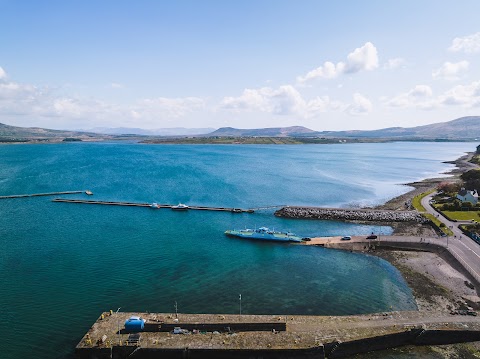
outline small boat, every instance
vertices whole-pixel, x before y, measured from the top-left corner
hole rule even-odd
[[[150,207],[150,208],[154,209],[158,209],[161,207],[156,203],[155,202],[151,204]]]
[[[171,207],[172,210],[188,210],[189,208],[189,206],[185,204],[179,203],[178,205],[174,206]]]
[[[262,227],[254,230],[250,229],[238,230],[228,230],[224,233],[227,235],[246,239],[254,239],[266,241],[291,242],[302,242],[304,239],[290,232],[277,232],[270,229],[266,227]]]

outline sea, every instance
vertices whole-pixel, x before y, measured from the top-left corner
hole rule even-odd
[[[416,310],[416,305],[410,289],[397,269],[384,260],[370,255],[306,246],[250,241],[224,236],[224,230],[265,226],[280,231],[290,231],[304,237],[343,235],[391,234],[391,227],[328,221],[283,219],[274,216],[275,206],[294,205],[340,207],[375,206],[410,190],[406,183],[440,175],[454,167],[447,163],[474,149],[477,144],[462,142],[409,142],[313,145],[155,145],[132,143],[80,143],[0,145],[0,195],[29,194],[62,191],[91,190],[93,197],[82,194],[6,199],[0,199],[0,358],[71,358],[76,344],[103,311],[142,311],[172,313],[176,302],[180,313],[238,313],[240,293],[243,314],[345,315],[398,310]],[[51,202],[55,197],[112,201],[176,204],[256,209],[254,213],[190,211]]]

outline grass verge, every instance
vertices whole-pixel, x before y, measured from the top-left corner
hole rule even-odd
[[[449,228],[445,227],[441,227],[442,222],[439,220],[434,216],[430,214],[426,213],[426,210],[421,203],[421,200],[428,195],[434,192],[435,190],[436,189],[432,189],[428,191],[420,194],[416,196],[412,199],[412,203],[413,207],[425,217],[432,221],[435,225],[441,229],[447,236],[453,236],[453,233]]]
[[[436,189],[432,189],[428,191],[420,194],[416,196],[412,199],[412,204],[415,209],[420,212],[426,212],[426,210],[421,203],[421,200],[428,195],[434,192],[435,190]]]

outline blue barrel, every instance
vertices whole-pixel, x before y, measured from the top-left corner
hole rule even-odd
[[[143,330],[144,326],[145,320],[137,316],[133,316],[131,317],[125,321],[125,330],[129,332],[138,332]]]

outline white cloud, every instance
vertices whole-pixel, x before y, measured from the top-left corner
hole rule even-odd
[[[458,80],[460,74],[468,69],[469,65],[469,61],[461,61],[456,63],[446,62],[438,69],[432,72],[432,77],[435,79]]]
[[[115,83],[111,83],[109,87],[113,88],[114,89],[121,89],[125,88],[125,84],[124,86],[123,84],[114,82]]]
[[[7,76],[7,75],[3,68],[1,66],[0,68],[0,80],[2,80],[6,78]]]
[[[353,96],[353,103],[348,106],[346,110],[348,114],[355,115],[359,115],[366,114],[372,111],[373,107],[371,101],[362,95],[356,92]]]
[[[468,85],[460,85],[456,86],[449,90],[445,92],[445,94],[439,97],[439,103],[446,105],[461,105],[465,107],[476,107],[480,106],[480,81],[476,81]]]
[[[430,110],[445,106],[461,106],[465,108],[469,108],[480,107],[480,81],[476,81],[466,85],[458,85],[448,90],[441,95],[436,97],[433,96],[433,93],[430,87],[425,85],[419,85],[408,92],[397,96],[389,100],[385,100],[388,106],[400,108],[415,107],[424,110]]]
[[[433,91],[429,86],[425,85],[418,85],[409,91],[401,94],[387,101],[387,105],[391,107],[405,108],[408,107],[417,107],[423,109],[431,109],[434,103],[432,101]]]
[[[347,56],[347,62],[345,68],[345,73],[354,73],[358,72],[362,70],[368,71],[372,71],[378,67],[378,55],[376,47],[370,42],[368,42],[360,48],[355,49],[354,51]]]
[[[402,58],[391,58],[393,59],[389,59],[384,65],[383,68],[389,70],[398,68],[403,65],[405,64],[405,60]]]
[[[300,83],[304,83],[310,80],[317,78],[324,78],[328,79],[336,77],[345,70],[345,64],[342,62],[337,63],[336,65],[331,62],[327,61],[321,66],[309,72],[304,76],[297,77],[297,81]]]
[[[448,50],[455,52],[462,51],[466,53],[471,53],[480,52],[480,32],[462,37],[458,37],[453,40],[451,45]]]
[[[255,110],[280,115],[285,115],[302,112],[306,105],[305,102],[299,92],[292,85],[285,85],[280,87],[277,89],[273,89],[269,87],[265,87],[258,89],[245,89],[242,95],[238,97],[225,97],[222,101],[220,105],[223,109],[242,110],[250,111]]]
[[[97,121],[102,121],[104,126],[113,125],[118,126],[119,121],[126,124],[146,126],[157,125],[159,121],[169,121],[181,118],[190,113],[204,108],[205,104],[204,100],[196,97],[178,98],[165,98],[143,99],[134,104],[119,105],[82,97],[60,94],[62,89],[57,89],[36,86],[8,81],[4,78],[0,83],[0,118],[15,118],[20,126],[24,120],[28,126],[31,122],[30,118],[34,118],[45,127],[58,128],[85,128],[98,126]]]
[[[339,62],[335,64],[329,61],[325,62],[322,66],[310,71],[304,76],[297,76],[297,82],[302,84],[310,80],[318,78],[324,78],[328,79],[333,78],[345,73],[355,73],[361,71],[372,71],[378,67],[378,55],[376,47],[370,42],[368,42],[360,48],[356,48],[352,53],[348,54],[345,62]]]
[[[318,96],[308,100],[304,99],[297,89],[290,85],[284,85],[276,89],[265,87],[257,89],[245,89],[241,96],[237,97],[225,97],[220,104],[221,109],[234,111],[238,113],[243,111],[248,112],[253,112],[255,111],[272,115],[276,115],[283,116],[287,115],[305,119],[313,118],[322,113],[333,111],[345,111],[349,106],[339,101],[333,100],[328,96]],[[371,107],[371,103],[364,97],[356,94],[354,98],[355,102],[352,106],[352,113],[358,114],[370,111]]]

